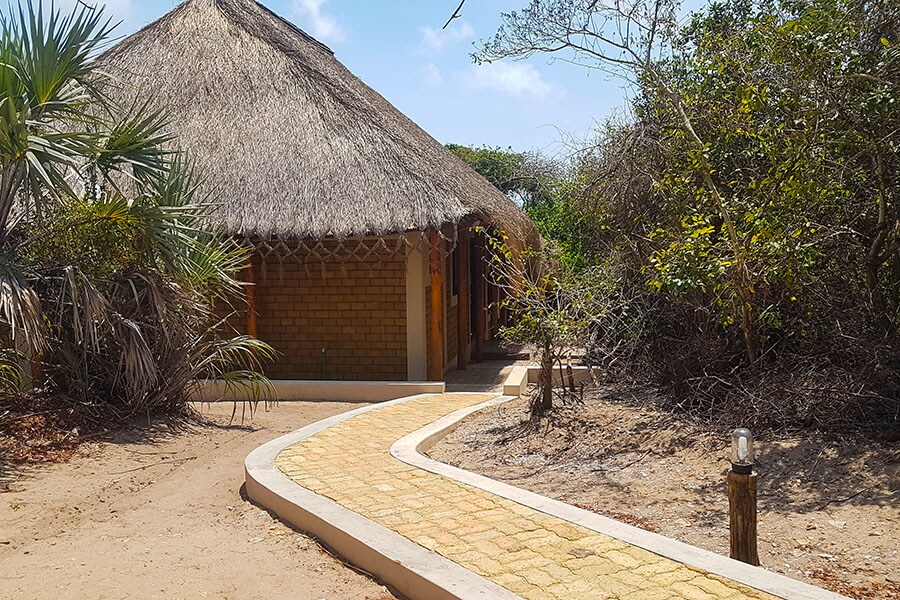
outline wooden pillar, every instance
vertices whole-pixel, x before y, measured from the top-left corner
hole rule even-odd
[[[466,370],[468,363],[468,352],[470,324],[471,304],[469,280],[470,263],[469,258],[469,240],[467,232],[459,231],[456,254],[457,260],[455,265],[458,283],[457,320],[457,370]]]
[[[444,354],[443,341],[443,289],[441,271],[442,258],[439,249],[439,238],[436,231],[432,231],[430,235],[430,244],[429,255],[430,261],[431,289],[430,298],[431,306],[430,341],[431,339],[432,360],[428,368],[428,378],[432,381],[443,381]]]
[[[730,558],[756,566],[760,565],[757,546],[757,474],[741,474],[729,471],[727,481],[729,502]]]
[[[257,337],[256,289],[256,275],[254,263],[254,256],[251,252],[249,259],[249,263],[245,270],[245,279],[247,284],[244,289],[245,289],[247,309],[246,320],[246,335],[253,337]]]
[[[472,292],[473,302],[473,345],[472,362],[479,363],[484,361],[484,339],[486,310],[485,305],[485,257],[482,236],[477,234],[474,241],[473,254]]]

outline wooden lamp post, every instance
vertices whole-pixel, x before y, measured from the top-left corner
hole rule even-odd
[[[759,565],[757,542],[757,475],[753,473],[754,458],[753,435],[747,428],[737,428],[732,434],[731,465],[727,480],[728,485],[730,542],[730,557],[755,566]]]

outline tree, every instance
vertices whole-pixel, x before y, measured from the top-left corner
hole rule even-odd
[[[622,272],[621,282],[644,315],[642,353],[635,362],[642,378],[651,373],[665,390],[674,391],[678,406],[712,412],[727,406],[743,420],[793,426],[870,419],[896,421],[898,354],[896,330],[900,319],[900,179],[900,129],[899,6],[893,1],[817,0],[810,2],[731,0],[714,3],[679,26],[668,18],[668,4],[651,2],[531,2],[526,10],[504,16],[503,27],[478,55],[481,60],[520,58],[538,52],[559,53],[590,68],[610,70],[634,83],[633,118],[600,127],[596,142],[583,150],[573,170],[577,195],[569,232],[585,250],[589,268],[605,261]]]
[[[560,258],[572,267],[583,268],[588,262],[580,237],[576,234],[581,224],[577,221],[578,210],[572,210],[580,198],[584,185],[583,173],[571,174],[571,168],[567,165],[534,152],[526,153],[517,152],[509,148],[505,150],[487,147],[475,148],[448,143],[447,148],[504,193],[520,205],[536,225],[541,235],[558,243],[562,251]]]
[[[900,232],[892,181],[896,116],[898,52],[891,37],[896,35],[897,11],[895,4],[878,0],[809,3],[736,1],[714,4],[688,28],[678,28],[675,3],[665,0],[590,1],[534,0],[523,11],[505,14],[499,33],[478,52],[478,61],[526,57],[536,53],[567,53],[568,58],[588,67],[610,71],[633,82],[640,92],[634,106],[640,132],[649,130],[662,146],[664,172],[655,173],[655,192],[694,210],[650,233],[666,238],[674,228],[684,234],[656,254],[657,285],[683,289],[712,288],[726,310],[722,320],[740,327],[748,364],[755,364],[760,354],[759,328],[770,315],[767,291],[773,281],[786,281],[808,267],[827,236],[847,235],[861,223],[838,230],[812,226],[825,211],[847,210],[842,198],[860,197],[859,214],[868,214],[867,205],[878,206],[877,215],[863,236],[869,246],[864,269],[869,297],[885,331],[891,331],[897,308],[885,300],[896,296],[894,278],[886,285],[884,274],[896,271]]]
[[[695,50],[671,73],[685,93],[694,99],[692,108],[708,138],[717,140],[710,153],[723,188],[742,212],[753,215],[741,224],[743,243],[755,263],[771,270],[754,279],[766,282],[785,280],[772,270],[794,263],[793,270],[821,264],[822,252],[836,238],[869,246],[861,266],[872,309],[885,332],[891,331],[897,308],[886,301],[889,295],[881,274],[898,258],[900,224],[895,196],[897,159],[896,136],[900,122],[893,107],[898,101],[898,54],[888,37],[895,37],[898,12],[894,2],[816,2],[802,6],[787,2],[763,5],[749,2],[714,5],[707,15],[699,15],[684,34],[686,46]]]
[[[587,283],[589,279],[581,276],[562,262],[552,245],[539,251],[531,250],[524,251],[511,249],[502,235],[485,232],[490,254],[491,268],[488,275],[504,292],[503,306],[515,316],[512,325],[501,328],[500,336],[508,343],[532,346],[538,348],[540,368],[539,380],[531,404],[532,417],[538,419],[553,408],[554,384],[553,369],[570,353],[585,346],[590,335],[593,316],[596,312],[596,298]],[[562,394],[566,397],[566,386],[562,385]]]
[[[123,414],[184,406],[200,377],[215,377],[259,389],[261,363],[272,356],[271,347],[250,338],[220,339],[215,333],[216,305],[241,292],[233,274],[246,263],[246,253],[231,240],[204,231],[211,204],[197,195],[197,178],[187,159],[170,150],[164,115],[140,107],[118,107],[100,92],[105,76],[94,60],[98,49],[108,40],[113,28],[101,11],[82,6],[67,16],[29,3],[0,18],[0,328],[8,347],[44,367],[44,392],[65,395],[87,405],[105,404]]]
[[[484,177],[493,185],[506,194],[513,196],[522,196],[532,191],[536,185],[532,177],[522,170],[527,160],[526,154],[515,152],[511,148],[505,149],[485,147],[478,148],[449,143],[446,148]]]
[[[622,76],[635,83],[653,87],[665,100],[678,118],[678,124],[689,143],[688,154],[693,170],[702,181],[706,192],[715,203],[724,226],[733,259],[728,268],[733,301],[743,334],[748,363],[755,364],[758,354],[752,307],[753,284],[748,268],[748,257],[736,230],[731,209],[716,183],[708,157],[708,144],[698,134],[684,98],[660,69],[673,47],[673,36],[677,28],[677,2],[670,0],[612,0],[608,2],[592,0],[532,0],[528,7],[519,12],[505,13],[501,16],[503,23],[492,41],[488,42],[476,56],[476,60],[483,61],[528,57],[536,53],[553,53],[568,52],[574,62]]]

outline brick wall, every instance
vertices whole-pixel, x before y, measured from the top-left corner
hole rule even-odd
[[[258,336],[281,352],[277,362],[266,370],[272,379],[322,379],[322,349],[326,349],[326,378],[337,380],[406,380],[407,374],[405,256],[371,259],[366,263],[321,262],[317,257],[304,264],[293,258],[285,258],[281,264],[271,256],[265,266],[257,264],[256,303]]]

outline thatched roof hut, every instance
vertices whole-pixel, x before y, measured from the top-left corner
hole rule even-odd
[[[515,204],[346,69],[325,46],[252,0],[187,0],[175,10],[118,44],[100,58],[118,82],[106,91],[123,105],[149,104],[168,113],[170,131],[204,178],[204,190],[216,204],[212,225],[251,244],[255,249],[245,275],[249,283],[242,330],[273,344],[282,356],[268,374],[277,379],[438,380],[454,361],[458,369],[483,356],[483,342],[496,333],[504,317],[499,308],[499,290],[484,274],[486,242],[476,224],[505,231],[514,247],[540,243],[534,225]],[[280,276],[267,278],[272,254],[279,258]],[[318,265],[320,276],[311,275],[310,263]]]
[[[342,238],[431,229],[472,217],[504,230],[515,240],[536,239],[533,223],[507,198],[343,66],[328,47],[252,0],[187,0],[176,9],[115,46],[101,58],[121,84],[112,94],[127,103],[150,100],[151,105],[166,110],[180,145],[198,165],[218,206],[215,225],[230,233],[253,239],[301,239]]]

